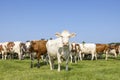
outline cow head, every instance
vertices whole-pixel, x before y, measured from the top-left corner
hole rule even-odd
[[[27,52],[27,48],[25,43],[20,43],[20,48],[22,52]]]
[[[0,52],[2,52],[4,50],[2,45],[0,45]]]
[[[26,43],[25,43],[27,51],[25,52],[29,52],[30,47],[31,43],[31,41],[26,41]]]
[[[15,44],[13,43],[15,42],[8,42],[7,47],[8,52],[11,52],[12,51]]]
[[[67,46],[69,44],[69,40],[70,38],[75,36],[77,34],[73,33],[69,33],[68,31],[64,30],[62,33],[58,33],[54,34],[58,37],[61,37],[63,45],[63,46]]]

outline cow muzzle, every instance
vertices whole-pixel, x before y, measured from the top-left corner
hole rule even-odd
[[[62,44],[64,45],[62,46],[68,46],[70,44],[67,42]]]

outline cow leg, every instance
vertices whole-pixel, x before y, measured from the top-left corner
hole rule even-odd
[[[76,58],[77,60],[77,55],[74,56],[75,62],[76,63],[77,63]]]
[[[108,51],[106,51],[106,56],[105,60],[109,59],[108,58]]]
[[[53,64],[53,58],[52,57],[48,55],[49,58],[50,70],[53,70],[54,66],[53,68],[54,65]]]
[[[4,54],[5,57],[5,61],[7,58],[7,53],[5,53],[5,56]]]
[[[18,54],[19,61],[20,60],[22,60],[22,55],[20,51]]]
[[[2,61],[4,58],[4,54],[6,53],[2,53]]]
[[[37,67],[40,68],[40,61],[41,60],[37,59],[38,60]]]
[[[33,53],[30,54],[31,60],[31,68],[33,68],[34,57]]]
[[[67,57],[66,60],[66,71],[68,71],[68,67],[69,57]]]
[[[117,54],[115,49],[114,51],[114,55],[116,59],[117,58]]]
[[[71,62],[72,64],[73,56],[72,58],[72,53],[70,54]]]
[[[61,56],[59,54],[58,59],[58,71],[60,71],[60,69],[61,59],[60,58]]]
[[[79,52],[79,57],[82,62],[82,54],[83,53]]]
[[[91,60],[95,59],[94,58],[94,53],[92,53],[92,57]]]
[[[94,52],[95,60],[97,60],[97,54],[95,53]]]
[[[37,67],[40,68],[40,61],[39,63],[41,55],[40,54],[42,53],[37,53],[37,61],[38,59]]]

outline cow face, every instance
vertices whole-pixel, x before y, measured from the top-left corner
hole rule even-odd
[[[8,42],[7,47],[8,52],[14,51],[13,50],[14,45],[15,46],[14,42]]]
[[[54,34],[58,37],[61,37],[63,45],[63,46],[67,46],[69,44],[69,40],[70,38],[75,36],[75,34],[73,33],[69,33],[69,32],[65,30],[65,32],[64,30],[61,34],[59,33]]]
[[[2,45],[0,45],[0,52],[2,52],[4,50]]]
[[[22,52],[27,52],[27,48],[25,44],[26,43],[20,43],[20,47]]]
[[[25,43],[27,51],[25,52],[29,52],[30,47],[31,43],[32,42],[28,41]]]
[[[72,47],[72,51],[75,51],[76,49],[76,44],[74,43],[71,44]]]

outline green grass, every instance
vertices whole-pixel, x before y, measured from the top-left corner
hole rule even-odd
[[[62,68],[61,72],[58,72],[57,69],[57,62],[56,64],[56,68],[52,71],[50,70],[49,65],[44,65],[46,64],[41,63],[41,67],[39,68],[35,67],[31,69],[30,66],[30,60],[21,60],[23,61],[15,60],[0,60],[0,80],[120,80],[120,57],[116,58],[118,59],[110,58],[109,57],[108,61],[103,60],[105,59],[93,60],[95,61],[87,60],[79,61],[77,64],[73,63],[69,63],[69,71],[65,71],[65,62],[61,64]]]

